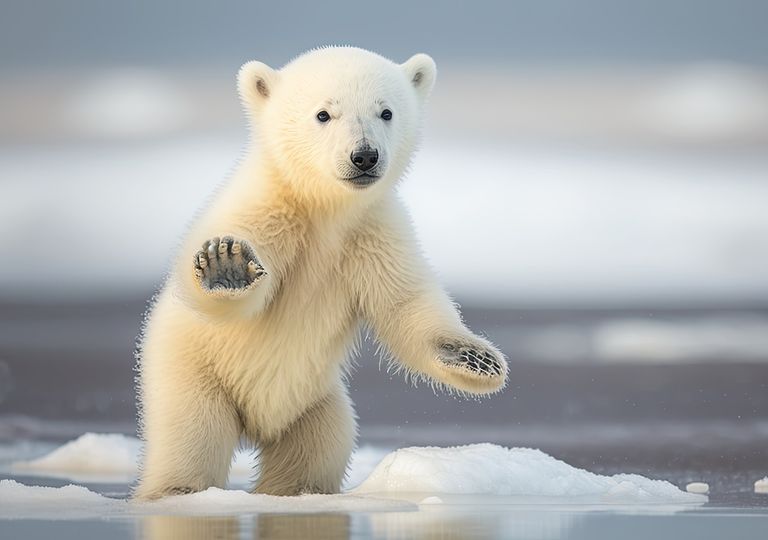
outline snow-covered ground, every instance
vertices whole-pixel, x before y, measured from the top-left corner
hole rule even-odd
[[[518,448],[509,449],[490,444],[476,444],[452,448],[422,447],[404,448],[388,454],[381,448],[365,447],[357,450],[351,462],[349,476],[342,495],[284,498],[248,494],[241,489],[211,489],[199,494],[173,497],[154,503],[137,503],[105,496],[73,483],[62,487],[26,485],[10,479],[0,481],[0,518],[15,519],[26,517],[68,519],[121,514],[232,514],[270,512],[310,512],[333,511],[357,512],[414,510],[418,504],[429,506],[466,501],[468,497],[500,504],[619,505],[684,505],[706,503],[707,497],[687,493],[667,482],[631,475],[603,476],[570,466],[537,450]],[[80,479],[97,485],[102,482],[130,482],[135,478],[140,441],[121,435],[88,433],[38,458],[22,460],[22,456],[5,465],[6,473]],[[252,470],[249,455],[241,453],[234,460],[230,483],[238,485],[245,483]],[[6,449],[3,456],[7,459],[13,454]]]
[[[400,190],[412,213],[423,247],[449,288],[461,297],[498,302],[581,302],[747,300],[768,299],[768,181],[768,160],[760,158],[610,151],[594,152],[549,146],[537,146],[429,139]],[[0,150],[0,176],[4,185],[0,203],[0,228],[7,239],[32,239],[48,261],[77,261],[57,265],[56,280],[51,279],[48,265],[30,263],[4,266],[0,296],[67,298],[145,289],[159,282],[182,232],[204,200],[234,166],[242,144],[241,138],[214,137],[159,140],[149,143],[47,147],[7,147]]]

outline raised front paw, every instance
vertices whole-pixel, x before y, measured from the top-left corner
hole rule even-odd
[[[452,372],[451,383],[462,390],[474,393],[484,393],[493,392],[501,388],[505,384],[507,373],[507,364],[502,354],[489,345],[484,343],[478,338],[472,339],[448,338],[438,341],[437,345],[439,361],[447,371]]]
[[[204,243],[201,250],[196,253],[194,260],[195,275],[203,289],[214,292],[236,292],[246,290],[265,277],[267,273],[257,258],[254,251],[248,243],[227,236],[220,239],[216,237]]]

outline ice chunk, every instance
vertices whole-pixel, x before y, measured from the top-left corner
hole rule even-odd
[[[709,484],[702,482],[693,482],[686,485],[686,491],[690,493],[701,494],[705,495],[709,493]]]
[[[768,476],[758,480],[754,484],[754,489],[755,493],[764,494],[768,494]]]
[[[694,503],[707,501],[704,495],[685,493],[668,482],[650,479],[637,475],[625,475],[603,476],[573,467],[538,450],[519,448],[509,449],[486,443],[449,448],[415,447],[400,449],[388,455],[353,493],[415,493],[511,496],[516,497],[541,498],[582,503]]]

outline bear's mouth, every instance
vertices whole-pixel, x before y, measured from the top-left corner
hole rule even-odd
[[[368,173],[363,173],[354,177],[342,178],[354,186],[359,188],[363,188],[373,184],[380,178],[380,176]]]

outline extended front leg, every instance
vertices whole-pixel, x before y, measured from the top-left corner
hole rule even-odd
[[[389,351],[393,361],[400,365],[416,380],[424,378],[471,394],[488,394],[500,390],[506,383],[508,368],[503,354],[487,340],[470,332],[461,321],[457,309],[444,292],[434,286],[418,293],[411,293],[409,297],[396,305],[396,309],[387,309],[387,303],[373,308],[369,317],[378,339]],[[403,290],[399,294],[409,294]]]
[[[507,364],[502,353],[487,340],[472,333],[463,323],[456,306],[436,281],[413,239],[413,232],[406,225],[409,219],[397,201],[391,201],[389,206],[381,205],[380,215],[368,233],[357,238],[350,275],[354,277],[359,288],[361,314],[371,326],[378,340],[390,354],[392,361],[416,381],[423,379],[474,394],[486,394],[498,391],[505,385],[507,377]]]

